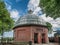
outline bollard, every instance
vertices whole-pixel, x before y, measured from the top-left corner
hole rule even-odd
[[[32,45],[32,41],[29,41],[29,45]]]

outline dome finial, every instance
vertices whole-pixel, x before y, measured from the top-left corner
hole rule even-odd
[[[28,13],[31,14],[34,12],[32,10],[28,10]]]

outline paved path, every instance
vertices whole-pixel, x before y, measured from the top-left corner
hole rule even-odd
[[[32,44],[35,45],[60,45],[57,43],[50,43],[48,44]]]

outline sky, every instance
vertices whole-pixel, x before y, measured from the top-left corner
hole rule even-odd
[[[52,28],[55,32],[55,30],[60,30],[60,17],[56,19],[54,19],[48,16],[47,18],[46,15],[47,14],[42,14],[41,8],[39,6],[38,8],[39,2],[41,0],[4,0],[4,1],[6,5],[7,10],[11,13],[10,14],[11,18],[12,18],[16,21],[20,16],[24,15],[29,11],[27,10],[32,10],[33,12],[33,14],[40,15],[38,16],[43,18],[41,19],[43,19],[47,22],[51,23],[52,24]],[[4,33],[5,37],[9,35],[9,33],[12,37],[13,36],[13,32],[9,31],[11,32],[6,32]],[[54,33],[53,32],[53,34],[54,34]]]

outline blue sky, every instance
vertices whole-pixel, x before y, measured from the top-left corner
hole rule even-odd
[[[60,29],[60,18],[55,19],[55,20],[52,18],[48,16],[47,18],[46,15],[47,14],[42,14],[41,9],[39,6],[38,8],[39,0],[4,0],[4,1],[6,5],[6,7],[10,13],[11,18],[12,18],[16,21],[19,17],[20,16],[25,15],[29,9],[33,10],[33,14],[37,14],[36,15],[40,14],[42,16],[38,16],[43,18],[41,19],[43,19],[47,22],[51,23],[53,27],[52,26],[53,30],[55,30]],[[9,36],[13,36],[13,32],[9,31],[11,32],[6,32],[4,33],[5,37],[11,35]]]
[[[27,7],[29,0],[3,0],[7,3],[7,7],[9,4],[11,7],[10,11],[11,10],[15,10],[14,9],[20,12],[18,13],[22,15],[24,11],[25,14],[27,11]]]
[[[16,19],[20,16],[27,13],[28,7],[27,7],[29,0],[4,0],[4,1],[6,5],[6,7],[11,14],[13,15],[12,18]],[[6,32],[4,33],[4,37],[13,37],[13,31],[9,31],[11,32]],[[15,15],[15,16],[14,17],[14,15]]]

